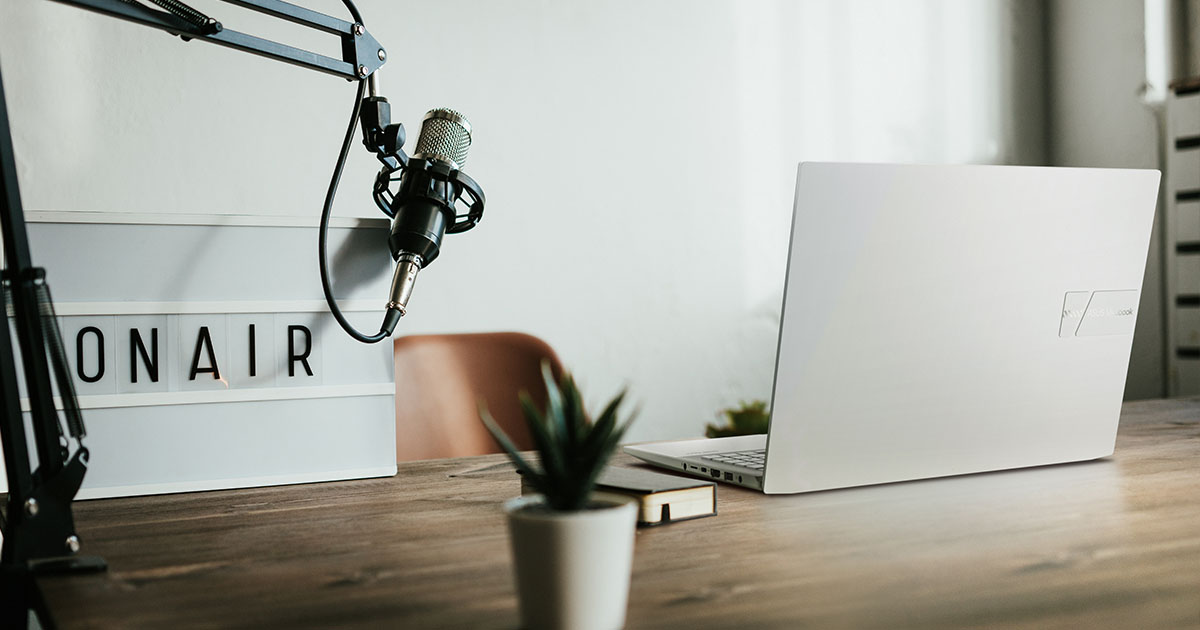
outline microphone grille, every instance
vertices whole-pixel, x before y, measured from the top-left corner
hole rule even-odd
[[[454,167],[461,169],[465,163],[471,142],[471,125],[462,114],[447,108],[432,109],[425,115],[415,150],[414,157],[450,162]]]

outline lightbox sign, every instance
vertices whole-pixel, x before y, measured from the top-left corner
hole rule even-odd
[[[391,343],[362,344],[344,333],[328,310],[314,261],[317,217],[147,214],[27,211],[31,245],[52,286],[65,354],[85,423],[91,457],[79,498],[181,492],[384,476],[396,473],[393,359]],[[378,326],[394,266],[387,244],[388,220],[333,217],[329,227],[329,265],[344,314],[359,329]]]
[[[62,318],[63,339],[79,394],[135,393],[321,385],[323,378],[322,331],[306,313],[260,314],[184,314],[79,316]]]

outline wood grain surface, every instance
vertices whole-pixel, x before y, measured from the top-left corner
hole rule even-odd
[[[1114,458],[1095,462],[792,496],[767,496],[727,485],[719,487],[719,516],[638,531],[628,622],[629,628],[973,628],[1200,628],[1200,399],[1127,403]],[[76,519],[86,552],[107,557],[110,572],[92,576],[42,578],[39,583],[55,623],[61,628],[515,628],[518,621],[502,501],[519,493],[519,480],[500,455],[404,464],[395,478],[243,490],[77,502]]]

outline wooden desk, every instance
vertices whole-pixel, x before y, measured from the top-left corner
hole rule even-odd
[[[629,617],[629,628],[967,627],[1180,628],[1200,626],[1200,399],[1133,403],[1125,407],[1116,456],[1108,461],[813,494],[769,497],[732,487],[719,488],[719,516],[638,532]],[[81,502],[75,512],[87,552],[106,556],[112,568],[106,575],[40,579],[46,603],[59,627],[183,628],[188,627],[279,627],[514,628],[518,622],[501,501],[518,493],[518,481],[499,456],[403,464],[396,478],[245,490]]]

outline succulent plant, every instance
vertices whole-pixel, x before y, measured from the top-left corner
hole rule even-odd
[[[756,400],[748,402],[743,401],[739,407],[726,409],[721,412],[728,420],[726,426],[718,426],[711,424],[706,425],[706,436],[710,438],[767,433],[770,415],[765,401]]]
[[[632,420],[618,421],[618,408],[626,395],[624,390],[608,403],[593,423],[584,408],[580,393],[571,375],[564,372],[560,383],[556,383],[548,362],[542,362],[542,373],[548,397],[545,413],[539,410],[528,392],[522,391],[519,398],[540,462],[536,465],[523,457],[511,440],[496,423],[486,408],[481,405],[480,416],[486,427],[533,489],[545,496],[548,507],[561,511],[575,511],[587,508],[596,481]]]

